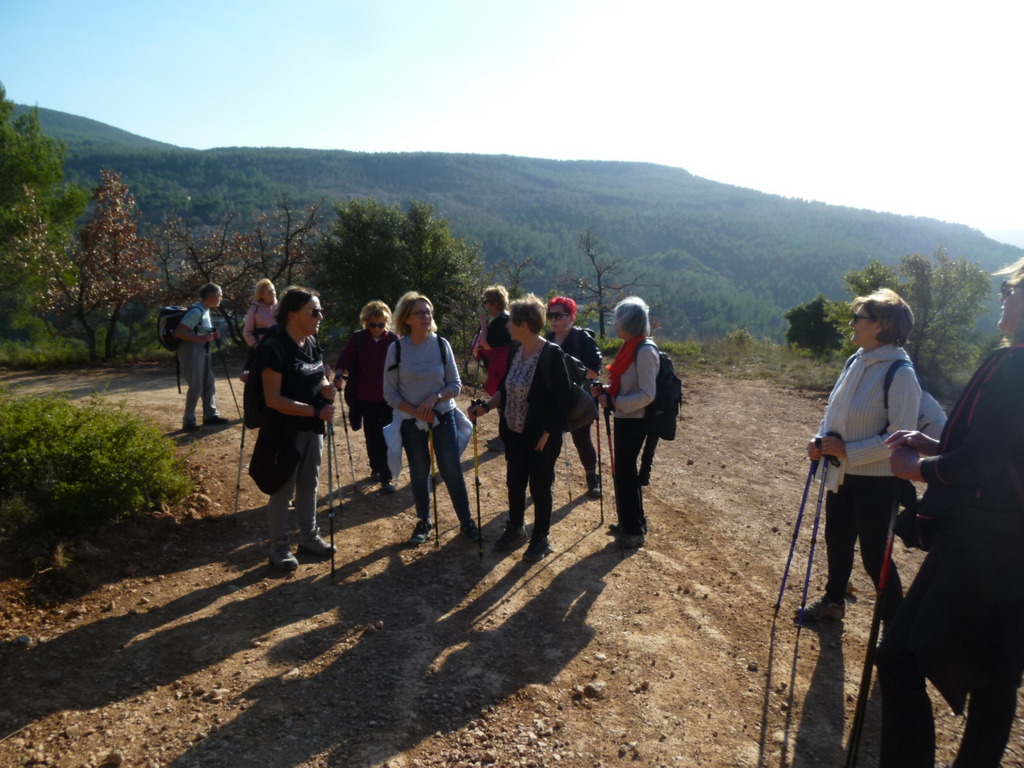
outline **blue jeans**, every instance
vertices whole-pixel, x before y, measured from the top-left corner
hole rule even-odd
[[[441,476],[444,481],[460,524],[465,524],[472,521],[468,493],[462,472],[453,411],[438,416],[438,424],[433,427],[433,438],[435,459]],[[422,520],[430,520],[430,431],[418,429],[416,420],[411,418],[402,420],[401,434],[410,472],[410,484],[412,488],[417,515]]]

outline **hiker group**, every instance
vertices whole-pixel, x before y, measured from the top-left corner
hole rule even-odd
[[[371,482],[379,483],[381,495],[395,494],[404,456],[417,519],[408,542],[419,545],[438,535],[436,477],[444,481],[463,538],[482,545],[477,467],[477,517],[474,521],[460,460],[472,438],[477,462],[476,420],[498,410],[498,436],[487,442],[487,450],[505,453],[509,511],[504,531],[492,545],[503,553],[529,541],[522,559],[534,563],[553,551],[550,535],[555,469],[565,431],[570,434],[586,478],[586,495],[604,505],[599,408],[603,409],[617,519],[609,528],[624,549],[642,546],[648,531],[641,488],[649,482],[655,447],[660,438],[674,439],[682,388],[669,360],[651,341],[648,306],[636,296],[622,300],[614,310],[616,332],[623,343],[602,385],[602,355],[593,334],[575,325],[577,305],[571,298],[558,296],[545,303],[532,294],[511,302],[504,286],[492,285],[483,292],[480,328],[472,352],[486,370],[485,394],[464,411],[456,403],[464,388],[452,347],[439,333],[430,298],[412,290],[400,298],[393,314],[385,301],[373,300],[361,308],[359,329],[350,335],[332,367],[326,362],[318,338],[323,312],[317,292],[305,288],[289,287],[279,301],[271,281],[258,282],[245,324],[245,338],[251,349],[243,371],[246,429],[260,428],[248,472],[269,497],[270,565],[292,571],[299,565],[289,537],[289,507],[293,508],[299,531],[298,552],[327,558],[338,550],[322,536],[316,522],[319,477],[326,447],[330,465],[337,392],[344,390],[341,406],[344,431],[363,429]],[[200,290],[200,303],[165,320],[161,333],[180,338],[179,357],[195,356],[210,381],[185,375],[189,385],[183,427],[200,430],[194,411],[201,397],[205,425],[226,423],[216,411],[209,344],[217,338],[208,314],[221,300],[220,288],[212,284]],[[535,517],[528,536],[525,521],[528,488]]]
[[[344,384],[343,425],[363,430],[371,478],[385,495],[395,494],[404,453],[417,519],[408,542],[419,545],[438,535],[436,473],[444,480],[463,538],[482,546],[476,423],[498,410],[498,435],[485,447],[505,454],[508,516],[493,549],[504,553],[526,544],[523,559],[535,563],[553,551],[551,528],[556,463],[568,432],[586,477],[587,496],[604,504],[601,420],[602,411],[617,518],[609,528],[623,549],[644,547],[649,529],[643,499],[659,439],[674,439],[682,389],[668,357],[652,342],[648,305],[638,297],[625,298],[614,309],[615,331],[623,343],[605,368],[592,333],[575,325],[577,305],[561,295],[544,302],[532,294],[510,302],[503,286],[488,287],[472,353],[487,370],[485,393],[464,411],[456,403],[464,388],[451,346],[438,332],[431,299],[412,290],[401,297],[393,314],[383,301],[370,301],[331,369],[316,338],[324,314],[315,291],[290,287],[278,303],[269,283],[259,288],[245,330],[254,351],[246,365],[246,426],[260,428],[249,471],[269,498],[270,564],[291,571],[299,565],[289,543],[288,508],[292,502],[299,527],[299,551],[333,559],[336,548],[322,537],[316,524],[318,481],[325,443],[330,466],[336,393]],[[781,604],[809,490],[818,481],[818,501],[798,623],[843,620],[856,546],[877,591],[864,678],[848,750],[848,766],[855,760],[873,667],[877,664],[882,695],[881,766],[934,766],[935,734],[926,680],[930,680],[958,715],[967,707],[967,723],[955,766],[998,766],[1009,736],[1024,664],[1024,483],[1024,411],[1019,402],[1024,373],[1024,259],[1003,271],[1001,329],[1009,340],[983,363],[946,418],[940,405],[922,388],[904,347],[913,327],[913,311],[901,297],[887,288],[852,301],[851,338],[857,349],[836,381],[819,427],[806,445],[810,467],[776,608]],[[906,596],[893,557],[893,533],[928,552]],[[814,548],[823,499],[827,577],[824,594],[807,604]],[[202,398],[206,423],[219,418],[211,390],[191,360],[185,367],[192,410]],[[475,522],[460,459],[472,440],[477,494]],[[181,340],[207,347],[215,338],[204,316],[181,333]],[[527,490],[533,502],[533,528],[526,527]],[[208,309],[221,299],[219,289],[201,299]],[[913,481],[928,486],[919,500]],[[184,428],[197,423],[186,408]]]

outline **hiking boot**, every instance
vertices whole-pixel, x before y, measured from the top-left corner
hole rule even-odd
[[[270,552],[269,561],[270,565],[284,571],[295,571],[299,564],[292,551],[286,539],[273,545]]]
[[[538,562],[553,551],[549,538],[545,536],[536,539],[532,539],[522,558],[525,562]]]
[[[379,471],[372,471],[369,478],[370,482],[376,482],[380,481],[381,476]]]
[[[390,481],[386,481],[381,484],[380,492],[384,495],[390,495],[396,493],[398,489],[394,482]]]
[[[409,540],[409,543],[417,545],[425,543],[428,539],[433,526],[431,524],[428,520],[420,519],[417,523],[413,533]]]
[[[503,532],[494,543],[493,548],[498,551],[505,552],[513,550],[527,540],[527,534],[524,526],[517,526],[508,521]]]
[[[298,548],[299,552],[313,555],[321,557],[325,557],[337,552],[337,548],[331,545],[319,535],[317,535],[306,541],[300,543]]]
[[[182,427],[182,430],[186,432],[198,432],[202,430],[202,425],[195,423],[187,424]]]
[[[832,600],[826,596],[823,596],[804,608],[803,617],[803,622],[816,622],[828,620],[843,620],[845,613],[845,602],[837,602]],[[799,622],[799,609],[795,617]]]
[[[596,499],[600,499],[602,496],[602,490],[599,476],[595,473],[586,473],[587,489],[586,494],[589,498]]]
[[[483,538],[482,534],[474,521],[470,520],[461,525],[460,532],[463,537],[472,542],[480,542]]]
[[[646,538],[645,534],[641,533],[633,534],[626,534],[622,533],[619,537],[620,546],[627,549],[637,548],[641,547],[645,544]]]
[[[500,437],[496,437],[486,442],[486,446],[489,451],[501,452],[505,452],[505,446],[503,441]]]
[[[218,415],[205,419],[204,420],[204,424],[208,426],[220,426],[229,424],[230,420],[219,415]]]

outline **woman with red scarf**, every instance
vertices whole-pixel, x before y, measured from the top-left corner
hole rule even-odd
[[[618,521],[612,528],[623,547],[632,548],[645,544],[647,521],[643,510],[642,488],[638,477],[637,461],[646,439],[644,408],[654,400],[659,358],[656,346],[642,344],[650,333],[648,306],[641,298],[633,296],[622,300],[614,309],[614,319],[617,335],[624,341],[609,369],[610,383],[606,389],[596,386],[593,391],[603,408],[615,411],[613,474]]]

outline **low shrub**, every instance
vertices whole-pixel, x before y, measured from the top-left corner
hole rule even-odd
[[[0,537],[40,526],[55,532],[77,532],[105,522],[132,516],[164,502],[177,503],[193,489],[182,461],[175,455],[175,445],[161,434],[156,427],[128,413],[124,405],[112,405],[96,395],[77,406],[61,395],[17,396],[9,389],[0,388]]]

